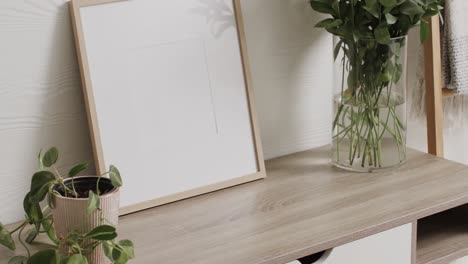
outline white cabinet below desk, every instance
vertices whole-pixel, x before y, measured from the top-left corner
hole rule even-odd
[[[328,251],[318,260],[313,263],[313,264],[398,264],[412,264],[412,241],[413,227],[411,223],[406,225],[402,226],[373,235],[332,249]],[[302,264],[298,261],[288,263],[290,264]],[[468,262],[462,262],[460,263],[453,263],[456,264],[468,264]],[[312,264],[312,263],[303,263],[306,264]]]
[[[468,264],[468,256],[463,258],[462,258],[450,263],[451,264]]]

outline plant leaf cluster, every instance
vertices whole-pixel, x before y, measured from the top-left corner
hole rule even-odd
[[[109,171],[98,177],[96,190],[89,190],[88,204],[87,209],[83,214],[90,214],[98,210],[101,216],[101,224],[86,234],[73,231],[62,237],[58,238],[55,231],[53,220],[50,210],[54,208],[52,196],[64,196],[77,199],[79,195],[75,189],[74,178],[89,167],[87,163],[78,164],[71,169],[65,178],[60,174],[56,166],[59,156],[58,148],[53,147],[43,154],[40,150],[38,157],[38,165],[39,171],[32,176],[30,190],[25,196],[23,203],[23,207],[25,214],[25,221],[12,231],[8,231],[0,222],[0,244],[11,250],[15,250],[16,246],[12,235],[18,231],[18,240],[26,249],[28,256],[16,256],[10,259],[9,264],[41,264],[45,263],[68,264],[87,264],[86,254],[90,253],[97,247],[102,246],[109,260],[115,264],[124,264],[134,257],[133,243],[128,240],[115,241],[117,235],[115,227],[106,224],[100,205],[99,198],[100,193],[99,182],[103,176],[109,175],[110,180],[114,187],[118,188],[122,186],[122,181],[120,173],[116,167],[111,164]],[[45,233],[53,244],[52,248],[32,254],[25,243],[31,244],[38,235]],[[67,187],[63,181],[67,178],[71,178],[72,188]],[[64,246],[69,249],[67,254],[63,254],[58,250]],[[33,226],[24,237],[23,232],[27,226]],[[65,193],[56,192],[56,186],[61,186]],[[41,207],[42,202],[47,200],[47,206]]]
[[[332,16],[319,22],[316,26],[324,29],[334,35],[338,36],[340,40],[334,48],[334,55],[335,61],[341,51],[343,55],[343,67],[349,72],[346,82],[349,98],[356,101],[365,98],[371,107],[372,101],[379,100],[382,90],[392,83],[397,84],[403,73],[403,67],[400,60],[401,50],[406,44],[405,37],[410,29],[416,26],[421,25],[421,40],[424,41],[429,36],[429,27],[424,18],[440,14],[442,8],[443,0],[310,0],[310,5],[314,10]],[[360,94],[359,90],[365,92]]]
[[[318,12],[330,15],[332,17],[321,21],[317,25],[317,27],[322,27],[332,34],[347,39],[352,39],[355,41],[362,39],[375,39],[382,44],[388,44],[391,38],[406,36],[411,28],[421,25],[421,41],[425,41],[429,35],[429,27],[424,18],[440,14],[443,7],[443,0],[310,0],[310,4],[313,9]]]

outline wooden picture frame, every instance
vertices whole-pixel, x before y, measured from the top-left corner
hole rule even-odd
[[[121,214],[126,214],[156,206],[176,201],[233,186],[260,179],[266,177],[265,168],[259,132],[251,89],[251,79],[246,47],[245,35],[243,25],[240,4],[240,0],[233,0],[232,4],[237,36],[240,55],[240,60],[242,68],[243,84],[245,87],[246,100],[249,116],[249,123],[253,145],[253,149],[256,160],[256,171],[245,175],[239,175],[234,178],[226,179],[206,185],[192,188],[155,198],[136,202],[126,205],[121,208]],[[110,165],[106,161],[106,155],[103,144],[103,136],[100,127],[99,117],[97,111],[95,92],[96,88],[91,77],[90,59],[86,43],[86,38],[83,26],[82,13],[82,9],[88,7],[109,4],[118,4],[122,2],[126,2],[129,0],[71,0],[71,12],[79,64],[83,86],[83,91],[91,137],[96,168],[98,174],[106,173],[106,167]],[[122,171],[124,179],[124,191],[126,187],[125,182],[128,177],[134,177],[127,172]],[[134,140],[131,137],[127,140]],[[133,193],[139,190],[132,190]]]

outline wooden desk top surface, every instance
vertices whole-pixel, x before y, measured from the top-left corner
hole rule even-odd
[[[444,160],[415,151],[408,150],[408,163],[394,172],[374,174],[351,173],[332,168],[329,163],[328,148],[320,148],[272,160],[267,162],[268,179],[258,181],[122,217],[119,228],[122,239],[129,238],[135,241],[137,258],[131,263],[181,264],[283,264],[301,257],[347,243],[463,204],[468,203],[468,166]],[[0,264],[4,255],[12,256],[2,249],[0,253]]]

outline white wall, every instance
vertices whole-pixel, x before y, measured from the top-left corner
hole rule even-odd
[[[66,159],[62,160],[61,165],[70,165],[81,160],[91,160],[89,136],[80,88],[80,82],[67,6],[64,0],[42,0],[38,1],[20,0],[0,0],[0,7],[0,165],[0,222],[7,223],[18,220],[23,216],[22,201],[30,183],[31,176],[37,166],[36,157],[39,149],[54,146],[59,147]]]
[[[248,48],[252,69],[253,83],[266,159],[329,143],[330,141],[332,59],[332,37],[327,33],[313,26],[322,18],[310,8],[307,0],[243,0]]]
[[[59,147],[63,156],[60,164],[66,167],[83,160],[92,161],[91,149],[72,34],[67,0],[0,0],[0,165],[0,222],[9,223],[20,220],[22,216],[22,198],[29,187],[31,175],[35,170],[37,153],[40,148]],[[329,143],[331,117],[331,37],[325,32],[312,28],[319,19],[307,4],[307,0],[243,0],[243,8],[249,53],[251,61],[255,96],[266,158],[269,158]]]

